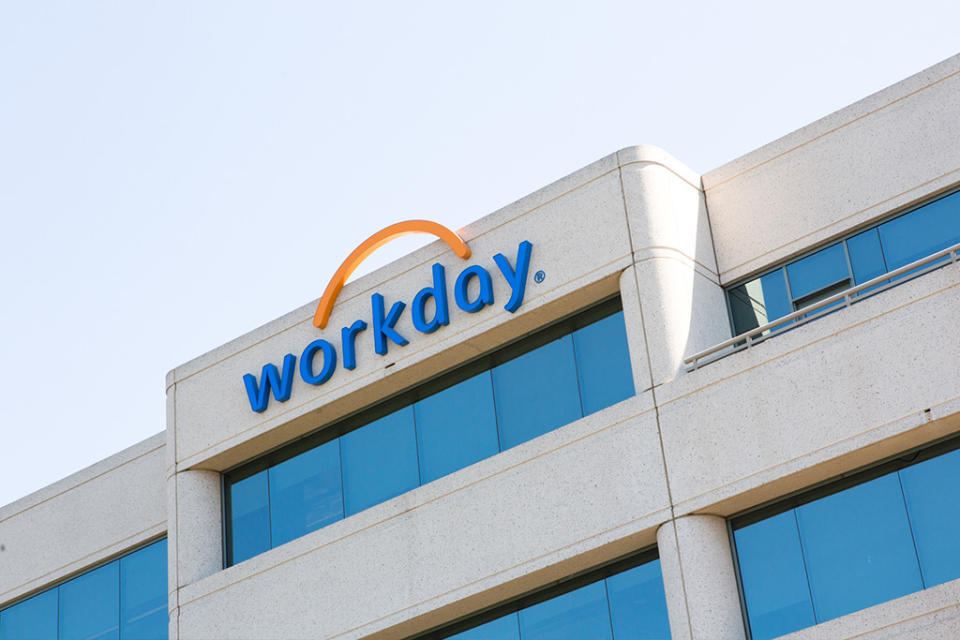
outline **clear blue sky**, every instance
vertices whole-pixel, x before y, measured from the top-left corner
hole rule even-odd
[[[341,259],[363,238],[391,222],[418,216],[458,228],[618,148],[638,143],[657,144],[697,171],[706,171],[958,52],[960,4],[952,1],[775,3],[527,2],[102,2],[86,1],[0,3],[0,265],[4,274],[0,319],[0,506],[164,429],[164,377],[168,370],[318,296]],[[417,246],[417,241],[390,245],[364,266],[367,270]]]

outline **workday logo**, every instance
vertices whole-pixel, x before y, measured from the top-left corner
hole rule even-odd
[[[320,299],[314,318],[314,325],[319,329],[326,328],[337,298],[347,279],[363,261],[378,248],[398,237],[414,233],[429,233],[443,240],[457,256],[465,260],[471,258],[471,251],[464,240],[445,226],[427,220],[409,220],[391,225],[376,233],[358,246],[337,270]],[[378,292],[371,296],[371,312],[368,320],[360,319],[340,329],[339,352],[343,369],[354,370],[357,362],[356,345],[357,335],[369,329],[373,332],[375,352],[380,356],[387,355],[390,341],[401,348],[410,342],[394,328],[408,306],[405,302],[395,301],[387,311],[385,297]],[[440,263],[432,266],[432,284],[421,289],[410,303],[410,314],[414,328],[420,333],[429,334],[450,323],[449,294],[446,271]],[[271,362],[263,366],[259,381],[254,374],[245,374],[243,378],[251,409],[256,412],[266,411],[271,393],[278,402],[284,402],[290,398],[298,360],[295,354],[286,354],[280,368]],[[474,264],[462,269],[453,283],[453,302],[466,313],[475,313],[494,303],[493,275],[481,265]],[[317,386],[324,384],[333,376],[338,364],[338,351],[334,343],[324,337],[307,344],[299,357],[299,374],[305,383]],[[493,262],[511,290],[511,295],[504,308],[513,314],[522,304],[529,270],[532,245],[528,240],[519,244],[513,265],[507,257],[499,253],[493,256]],[[434,301],[432,317],[428,317],[428,302]]]

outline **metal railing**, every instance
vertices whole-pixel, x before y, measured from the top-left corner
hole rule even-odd
[[[749,348],[767,339],[839,309],[848,307],[854,303],[887,289],[944,266],[960,261],[960,243],[952,246],[819,301],[746,332],[740,334],[708,349],[692,355],[684,359],[684,364],[687,371],[691,371],[729,355]],[[937,263],[949,256],[949,262]],[[843,302],[841,306],[833,307],[837,302]],[[904,278],[895,280],[906,274]]]

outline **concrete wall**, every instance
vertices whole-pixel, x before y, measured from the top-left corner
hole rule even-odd
[[[0,608],[6,603],[107,559],[141,543],[164,534],[166,530],[166,502],[164,476],[164,434],[159,434],[0,509]]]

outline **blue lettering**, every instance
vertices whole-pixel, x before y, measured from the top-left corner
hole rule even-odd
[[[346,327],[341,330],[341,339],[343,354],[343,364],[344,368],[351,370],[355,369],[356,365],[355,342],[356,335],[367,328],[367,324],[361,320],[356,320],[350,327]]]
[[[309,384],[314,385],[320,385],[326,382],[331,377],[335,370],[337,358],[335,348],[327,340],[319,339],[310,343],[304,350],[300,358],[300,373],[303,380]],[[323,366],[319,374],[314,375],[313,370],[313,364],[315,356],[321,349],[323,352]]]
[[[271,389],[276,400],[283,403],[290,398],[296,360],[296,356],[288,354],[284,357],[282,374],[278,372],[276,366],[271,363],[263,366],[259,386],[255,376],[251,374],[245,374],[243,378],[252,410],[259,413],[266,410],[269,400],[269,396]]]
[[[532,246],[529,241],[524,241],[519,244],[515,270],[511,267],[507,259],[501,254],[494,255],[494,260],[512,290],[511,298],[504,308],[511,313],[515,312],[521,304],[524,296],[526,281],[529,269]]]
[[[388,313],[384,317],[384,297],[378,293],[371,297],[373,320],[372,318],[375,344],[375,352],[384,356],[388,350],[387,342],[388,338],[400,346],[405,346],[409,341],[395,331],[394,327],[406,305],[399,301],[393,304]]]
[[[439,264],[433,264],[433,277],[434,283],[433,287],[427,287],[419,291],[414,298],[411,310],[412,320],[416,329],[423,333],[431,333],[435,331],[441,326],[449,325],[449,312],[444,267]],[[427,301],[432,297],[435,302],[435,310],[433,319],[427,323],[425,318]]]
[[[461,272],[456,281],[454,288],[455,300],[458,307],[467,312],[472,313],[479,311],[485,306],[490,305],[494,302],[491,277],[488,271],[479,265],[474,265],[467,268]],[[477,300],[470,302],[468,295],[469,282],[473,276],[477,278],[480,285],[480,292]]]

